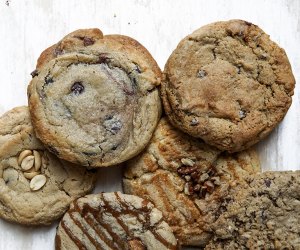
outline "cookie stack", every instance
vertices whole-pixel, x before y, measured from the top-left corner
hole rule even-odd
[[[204,26],[182,40],[168,59],[163,74],[147,50],[134,39],[119,35],[103,35],[99,29],[77,30],[43,52],[38,60],[36,69],[32,73],[33,78],[28,87],[28,107],[18,107],[0,117],[0,216],[10,221],[28,225],[46,225],[63,216],[57,230],[55,241],[56,249],[179,249],[183,246],[194,246],[209,249],[258,249],[264,247],[268,249],[300,248],[300,172],[274,172],[262,173],[256,152],[250,147],[267,136],[284,117],[291,104],[295,82],[288,59],[283,49],[276,44],[257,26],[241,20],[232,20]],[[85,195],[92,191],[96,178],[96,168],[109,167],[117,164],[124,168],[123,185],[125,194],[118,192]]]

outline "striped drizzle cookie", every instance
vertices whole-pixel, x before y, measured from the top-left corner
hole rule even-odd
[[[171,229],[165,221],[160,211],[154,207],[152,203],[136,196],[123,194],[119,192],[113,193],[103,193],[90,195],[80,198],[72,203],[69,210],[62,219],[58,227],[55,242],[56,250],[81,249],[102,249],[106,250],[110,249],[117,250],[152,250],[159,249],[163,250],[180,248],[174,235]]]

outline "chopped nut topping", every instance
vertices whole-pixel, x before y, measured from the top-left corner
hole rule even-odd
[[[203,173],[200,177],[200,182],[203,182],[209,179],[209,175],[207,173]]]
[[[220,186],[220,178],[219,176],[215,176],[216,172],[216,170],[212,167],[205,171],[201,172],[199,168],[194,162],[193,166],[189,166],[185,165],[178,168],[177,169],[178,174],[186,181],[184,188],[184,193],[187,195],[192,196],[196,198],[204,198],[214,192],[215,186]],[[184,162],[183,160],[182,163]]]
[[[186,165],[187,166],[194,166],[195,162],[192,160],[188,158],[182,158],[181,160],[182,164]]]
[[[183,167],[179,167],[177,170],[177,172],[180,174],[185,174],[183,175],[188,174],[189,174],[195,171],[196,169],[197,171],[197,166],[192,167],[188,166],[190,167],[181,166]]]

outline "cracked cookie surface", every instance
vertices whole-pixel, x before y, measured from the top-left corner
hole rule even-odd
[[[289,61],[284,50],[275,43],[256,25],[240,20],[231,20],[224,22],[218,22],[207,25],[197,30],[182,40],[167,61],[164,72],[166,78],[162,83],[162,95],[165,111],[173,125],[193,136],[201,138],[206,142],[222,150],[233,152],[245,149],[256,143],[269,134],[272,130],[283,118],[291,104],[295,81]]]
[[[236,249],[300,249],[300,171],[287,171],[285,172],[267,172],[259,174],[246,178],[246,187],[236,191],[227,197],[229,201],[226,207],[219,219],[211,226],[215,233],[212,240],[205,249],[223,249],[227,250]]]
[[[95,171],[89,171],[84,168],[60,159],[46,150],[42,143],[35,136],[31,122],[28,107],[16,107],[3,115],[0,119],[0,217],[7,220],[22,224],[31,225],[46,225],[61,217],[68,208],[70,203],[75,199],[88,193],[93,189],[96,175]],[[40,179],[35,182],[30,182],[34,177],[28,175],[36,173],[35,170],[39,172]],[[31,163],[32,171],[22,163]],[[33,164],[32,158],[33,156],[35,163],[41,162],[39,166]],[[41,161],[36,158],[37,151]],[[34,150],[34,156],[29,154]]]
[[[256,172],[260,171],[259,161],[256,154],[253,150],[249,150],[231,155],[225,154],[200,140],[183,133],[169,124],[166,118],[162,118],[149,144],[143,153],[125,163],[126,167],[123,179],[123,185],[125,193],[133,194],[149,200],[163,213],[165,219],[172,228],[180,243],[184,245],[205,246],[211,237],[210,224],[215,221],[220,214],[220,206],[222,199],[233,186],[240,185],[243,181],[242,177]]]
[[[59,42],[43,52],[38,60],[37,68],[32,74],[33,78],[28,88],[29,107],[37,136],[49,149],[60,158],[92,168],[115,165],[124,161],[138,154],[146,145],[150,139],[161,115],[161,104],[158,89],[161,78],[161,72],[157,64],[147,50],[136,41],[129,37],[118,35],[110,35],[104,36],[99,29],[88,29],[86,30],[78,30],[68,35]]]
[[[92,249],[107,250],[111,249],[116,250],[142,250],[146,249],[153,250],[159,249],[163,250],[180,249],[176,239],[167,223],[165,222],[161,212],[150,202],[136,196],[123,194],[119,192],[113,193],[103,193],[90,195],[80,198],[72,203],[69,210],[62,219],[57,230],[55,244],[57,250],[70,249]]]

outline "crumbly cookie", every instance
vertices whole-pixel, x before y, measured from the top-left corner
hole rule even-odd
[[[0,119],[0,217],[13,222],[29,225],[42,225],[49,224],[53,221],[61,217],[68,208],[70,203],[75,199],[88,193],[94,186],[96,174],[95,171],[88,171],[84,168],[61,160],[46,150],[42,143],[36,138],[30,121],[30,117],[28,107],[16,107],[3,115]]]
[[[211,237],[209,226],[218,216],[218,208],[223,198],[231,187],[239,184],[243,181],[241,177],[260,171],[259,163],[255,152],[250,150],[232,155],[227,155],[197,139],[185,134],[171,126],[164,117],[162,118],[149,144],[143,153],[125,163],[127,167],[124,174],[123,185],[126,193],[137,195],[153,202],[158,209],[161,210],[166,220],[172,228],[176,236],[182,245],[204,246]]]
[[[224,205],[224,210],[221,215],[212,227],[215,232],[215,236],[206,249],[284,249],[300,249],[300,171],[291,172],[267,172],[252,176],[247,178],[248,187],[241,189],[226,198],[230,205]]]
[[[119,35],[111,35],[103,36],[101,31],[97,29],[89,29],[85,30],[78,30],[68,35],[59,42],[43,52],[38,60],[37,68],[32,74],[33,78],[28,88],[29,106],[33,123],[37,136],[47,147],[51,151],[60,158],[92,168],[115,165],[136,155],[144,148],[150,139],[161,115],[161,104],[158,89],[161,79],[161,72],[157,64],[147,50],[134,39]]]
[[[135,250],[178,249],[180,248],[174,235],[171,229],[164,220],[160,211],[154,207],[152,203],[136,196],[123,194],[119,192],[113,193],[104,193],[88,195],[73,202],[70,208],[61,221],[57,230],[55,244],[57,250],[80,249],[92,249]]]
[[[272,130],[284,117],[291,104],[295,81],[289,61],[284,50],[275,43],[256,25],[240,20],[231,20],[224,22],[217,22],[204,26],[182,40],[167,61],[164,72],[165,78],[162,84],[162,95],[165,111],[173,125],[185,132],[195,137],[201,138],[207,143],[220,149],[235,152],[245,149],[256,143],[269,134]]]

